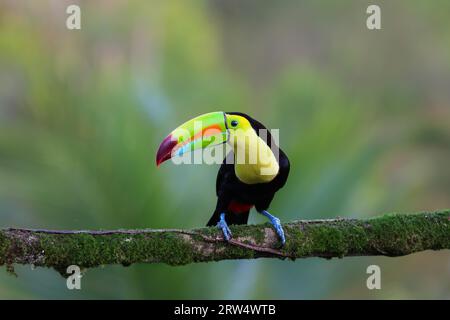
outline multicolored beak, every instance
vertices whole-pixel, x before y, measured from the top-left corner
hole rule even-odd
[[[204,148],[221,144],[227,141],[229,136],[226,121],[226,116],[224,112],[211,112],[197,117],[186,122],[171,132],[163,141],[159,147],[156,157],[156,162],[157,166],[175,156],[181,156],[185,153]]]

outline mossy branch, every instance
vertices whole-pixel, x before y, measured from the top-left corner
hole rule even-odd
[[[289,222],[283,225],[288,243],[282,248],[275,233],[269,224],[232,226],[233,239],[228,243],[224,242],[221,233],[215,228],[204,228],[189,230],[167,229],[122,230],[104,231],[66,231],[12,228],[0,230],[0,265],[6,265],[11,271],[13,264],[28,264],[36,266],[51,267],[63,274],[69,265],[77,265],[81,268],[90,268],[111,264],[121,264],[127,266],[134,263],[165,263],[171,265],[183,265],[196,262],[204,262],[231,259],[250,259],[265,257],[289,258],[322,257],[326,258],[350,256],[368,256],[372,255],[401,256],[425,250],[450,249],[450,209],[431,213],[426,212],[414,214],[390,214],[368,219],[332,219]]]

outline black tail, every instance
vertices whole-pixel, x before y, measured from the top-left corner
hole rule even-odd
[[[228,212],[225,212],[225,219],[228,225],[238,225],[247,224],[249,215],[249,211],[239,213],[235,213],[230,211],[226,211]],[[208,220],[207,226],[216,226],[220,219],[220,214],[221,213],[216,210],[213,214],[209,221]]]

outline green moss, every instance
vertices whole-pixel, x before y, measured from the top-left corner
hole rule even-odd
[[[272,226],[270,225],[266,223],[267,224],[259,225],[231,225],[230,228],[234,237],[238,238],[239,237],[250,237],[255,240],[256,243],[263,243],[265,236],[264,228],[269,228]]]
[[[216,238],[221,233],[216,227],[193,230],[200,235],[187,235],[174,232],[151,232],[135,234],[125,234],[121,233],[104,235],[86,234],[53,234],[40,232],[20,231],[13,232],[0,230],[0,265],[6,265],[11,267],[13,263],[32,263],[38,266],[53,267],[64,275],[67,266],[75,264],[83,268],[90,268],[107,264],[120,264],[127,266],[133,263],[160,262],[175,266],[196,262],[230,259],[251,259],[266,255],[250,249],[219,242],[205,246],[202,235]],[[428,249],[439,249],[450,248],[450,210],[438,212],[404,215],[390,214],[366,220],[342,220],[306,223],[296,222],[284,225],[287,241],[282,251],[292,258],[313,256],[326,257],[342,257],[348,255],[370,255],[381,254],[391,256],[398,256]],[[256,243],[264,243],[265,229],[272,226],[267,223],[262,225],[230,226],[235,239],[251,237]],[[214,250],[206,250],[209,245],[214,245]]]
[[[252,259],[257,257],[257,252],[253,251],[253,250],[241,247],[225,244],[226,248],[219,256],[218,254],[216,261],[220,260],[231,259]]]
[[[217,227],[205,227],[207,228],[195,229],[193,231],[198,233],[204,235],[204,236],[213,237],[217,236],[219,231]]]
[[[192,247],[177,234],[169,233],[151,233],[130,235],[124,234],[102,235],[75,234],[73,235],[54,235],[42,234],[40,237],[40,246],[44,253],[44,260],[43,265],[64,267],[74,264],[86,268],[93,267],[103,264],[116,264],[129,265],[136,262],[163,262],[173,265],[182,265],[193,261],[193,256]]]
[[[286,227],[289,241],[284,249],[285,253],[295,256],[300,257],[316,255],[331,255],[341,257],[348,253],[349,249],[348,243],[349,233],[348,227],[341,224],[332,225],[328,224],[300,224],[288,227]]]
[[[413,252],[422,250],[426,248],[437,248],[448,247],[450,243],[450,223],[449,219],[450,213],[447,209],[446,211],[433,213],[427,212],[416,214],[405,215],[393,214],[388,214],[369,220],[371,226],[371,230],[373,244],[380,248],[388,254],[399,255],[408,252]]]
[[[284,226],[287,237],[287,243],[283,250],[288,255],[297,257],[314,256],[333,256],[342,257],[346,255],[369,254],[382,254],[396,256],[423,250],[427,248],[437,249],[450,248],[450,212],[447,210],[442,212],[432,213],[423,213],[407,215],[390,214],[366,220],[337,220],[333,222],[311,223],[294,223]]]
[[[264,230],[262,227],[266,226],[271,227],[268,223],[263,225],[230,225],[230,229],[232,233],[234,238],[243,237],[250,237],[256,241],[256,243],[263,243],[265,236]],[[222,235],[221,231],[216,227],[209,227],[205,228],[192,230],[198,233],[205,236],[216,238]]]
[[[0,266],[5,264],[8,262],[6,261],[7,253],[8,249],[10,245],[10,241],[3,231],[0,231]]]

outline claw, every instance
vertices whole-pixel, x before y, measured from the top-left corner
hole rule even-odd
[[[275,230],[281,241],[281,242],[283,246],[286,242],[284,231],[281,224],[280,219],[272,215],[268,212],[265,210],[259,212],[267,217],[268,217]]]
[[[225,215],[226,214],[222,213],[220,215],[220,220],[217,224],[217,227],[221,229],[225,240],[228,241],[231,239],[232,235],[231,231],[228,226],[228,225],[225,220]]]

